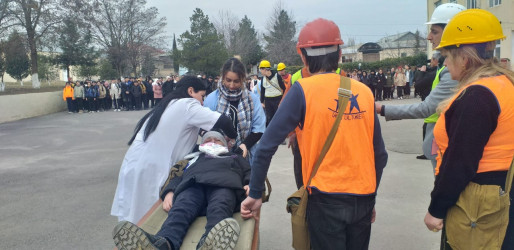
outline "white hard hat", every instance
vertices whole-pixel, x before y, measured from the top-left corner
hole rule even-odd
[[[434,24],[447,24],[453,16],[467,8],[459,4],[451,3],[447,3],[445,4],[439,5],[434,11],[432,14],[431,19],[426,23],[427,25]]]

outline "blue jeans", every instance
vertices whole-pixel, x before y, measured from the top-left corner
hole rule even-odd
[[[375,196],[358,196],[338,194],[326,194],[313,189],[312,193],[309,197],[307,211],[307,219],[311,244],[311,249],[315,250],[320,249],[326,250],[330,249],[339,250],[347,250],[368,249],[371,229],[371,219],[372,213],[375,203]]]
[[[197,217],[206,215],[207,221],[204,235],[206,235],[217,223],[226,218],[231,218],[236,208],[236,195],[234,189],[215,187],[199,184],[194,184],[177,195],[165,221],[157,235],[165,238],[173,245],[174,249],[179,249],[187,232],[189,227]]]

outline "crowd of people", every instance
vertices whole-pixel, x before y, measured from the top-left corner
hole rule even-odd
[[[510,203],[512,175],[508,175],[514,152],[514,132],[511,128],[514,121],[514,72],[501,67],[492,54],[496,41],[504,38],[500,23],[491,13],[479,9],[467,10],[461,5],[450,3],[438,6],[429,23],[431,31],[427,38],[438,52],[433,55],[430,66],[403,66],[378,72],[353,70],[348,74],[338,68],[342,41],[339,28],[334,22],[320,18],[306,24],[300,31],[296,48],[305,66],[293,75],[285,73],[286,64],[279,63],[276,71],[266,59],[259,64],[260,79],[254,75],[247,78],[245,66],[238,58],[228,59],[222,67],[219,80],[205,76],[185,76],[177,82],[168,79],[162,85],[163,98],[137,124],[121,168],[111,214],[120,220],[112,235],[118,249],[135,249],[144,246],[154,249],[180,249],[189,226],[199,216],[207,216],[205,231],[199,240],[197,249],[234,249],[241,229],[231,215],[239,211],[243,219],[258,218],[270,163],[279,145],[288,137],[294,157],[294,173],[298,188],[307,192],[305,223],[309,242],[296,238],[293,229],[293,247],[300,249],[368,249],[372,225],[377,215],[375,207],[377,193],[388,156],[382,136],[378,114],[388,119],[425,119],[424,155],[433,162],[435,181],[424,223],[431,232],[442,232],[441,249],[513,249],[514,243],[512,218],[514,210]],[[153,235],[135,225],[160,197],[168,217],[157,234]],[[127,79],[121,97],[125,110],[141,109],[144,81]],[[384,105],[380,101],[392,99],[395,89],[397,100],[409,96],[412,85],[423,102],[403,105]],[[73,105],[72,86],[67,84],[64,97]],[[166,180],[172,167],[179,172]],[[203,135],[201,144],[196,146],[199,134]],[[91,108],[100,103],[93,99]]]
[[[396,99],[400,100],[405,98],[407,99],[411,97],[413,88],[414,88],[413,95],[414,98],[419,97],[423,100],[430,93],[433,76],[432,72],[436,71],[439,65],[439,61],[432,62],[428,65],[407,66],[407,65],[389,69],[385,71],[381,69],[368,71],[355,69],[346,75],[355,80],[362,82],[370,88],[374,96],[376,101],[382,101],[394,99],[394,94],[396,90]]]

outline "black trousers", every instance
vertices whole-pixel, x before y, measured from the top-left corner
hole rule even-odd
[[[410,82],[407,82],[405,86],[404,87],[404,93],[406,96],[410,96],[410,91],[411,93],[410,88]]]
[[[141,110],[142,101],[141,97],[142,98],[141,96],[135,97],[137,96],[134,96],[135,108],[137,110]]]
[[[75,109],[74,106],[73,98],[69,97],[67,97],[66,100],[67,104],[68,112],[74,112]]]
[[[147,94],[143,94],[142,93],[141,98],[143,104],[143,108],[145,109],[148,109],[149,108],[149,104]]]
[[[108,97],[107,95],[107,97],[103,99],[104,101],[104,105],[103,103],[105,110],[110,110],[112,106],[112,100],[109,95]]]
[[[96,101],[94,99],[96,98],[87,98],[88,108],[89,111],[95,111],[97,110]]]
[[[397,96],[398,98],[403,97],[404,87],[405,86],[398,86],[396,87],[397,89]]]
[[[157,235],[165,238],[173,245],[174,249],[179,249],[190,225],[199,216],[207,216],[207,221],[204,234],[205,235],[219,222],[224,219],[232,217],[238,206],[236,199],[236,192],[232,189],[209,186],[201,184],[194,184],[180,193],[179,193],[175,199],[166,219]]]
[[[84,109],[83,104],[83,98],[76,98],[76,104],[77,102],[76,110],[79,111]]]
[[[293,156],[294,163],[294,172],[296,184],[298,189],[303,186],[303,182],[302,165],[302,159],[300,151],[298,144],[297,137],[294,142],[293,144],[292,142],[291,148]]]
[[[368,249],[371,230],[371,218],[373,209],[375,204],[375,196],[357,196],[337,194],[326,194],[313,189],[312,193],[309,197],[307,208],[307,219],[309,232],[311,243],[311,249],[316,250],[328,250],[332,249],[337,250],[363,250]]]
[[[97,109],[100,110],[105,110],[105,98],[98,98],[97,101]]]
[[[282,98],[282,96],[277,96],[279,97],[266,97],[264,100],[265,107],[266,121],[266,125],[267,127],[277,110],[279,105]]]
[[[376,94],[375,95],[375,100],[381,101],[382,99],[383,101],[383,85],[381,84],[377,84],[376,88],[375,89]]]

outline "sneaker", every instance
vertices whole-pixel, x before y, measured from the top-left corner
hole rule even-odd
[[[235,219],[231,218],[226,218],[215,225],[209,232],[206,237],[202,237],[197,246],[197,250],[231,250],[235,248],[238,240],[240,229],[238,223]]]
[[[156,250],[172,250],[170,243],[163,237],[149,234],[134,224],[127,221],[122,221],[115,227],[112,234],[116,247],[120,250],[149,249]]]
[[[424,155],[420,155],[415,157],[417,158],[415,159],[420,159],[425,160],[428,158]]]

